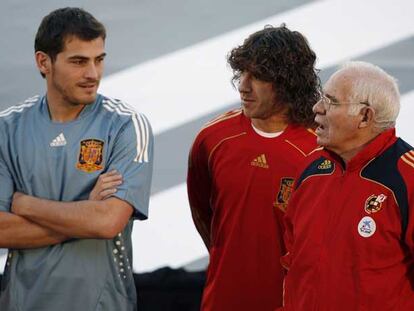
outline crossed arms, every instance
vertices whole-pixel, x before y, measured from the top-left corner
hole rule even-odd
[[[95,238],[110,239],[123,230],[132,215],[133,207],[128,203],[120,199],[110,196],[116,191],[116,187],[122,183],[122,176],[112,171],[100,176],[88,200],[72,202],[61,202],[42,199],[16,192],[13,197],[11,212],[0,212],[0,248],[12,248],[17,249],[34,248],[57,244],[71,238]]]

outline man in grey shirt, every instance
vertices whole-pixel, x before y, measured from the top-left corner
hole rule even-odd
[[[35,56],[37,65],[48,86],[46,95],[33,97],[0,113],[0,247],[9,249],[0,295],[0,307],[1,311],[96,310],[134,310],[136,306],[136,293],[133,281],[131,232],[133,220],[147,217],[152,172],[153,136],[147,118],[121,101],[97,94],[105,57],[104,46],[106,33],[104,26],[86,11],[76,8],[64,8],[52,12],[44,18],[37,32],[35,43]]]

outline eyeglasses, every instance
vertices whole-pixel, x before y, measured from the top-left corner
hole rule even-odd
[[[324,106],[325,110],[329,110],[331,106],[351,105],[362,105],[369,106],[371,105],[367,102],[340,102],[334,101],[330,98],[325,95],[326,94],[321,94],[320,101]]]

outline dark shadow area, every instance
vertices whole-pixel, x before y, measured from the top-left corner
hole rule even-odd
[[[188,272],[183,269],[173,269],[166,267],[148,273],[134,274],[134,278],[138,296],[138,311],[200,311],[200,305],[205,279],[205,272]],[[2,276],[0,274],[0,284]]]
[[[138,294],[138,310],[147,311],[200,311],[200,305],[205,279],[205,272],[188,272],[182,269],[162,268],[151,273],[135,274],[134,276]]]

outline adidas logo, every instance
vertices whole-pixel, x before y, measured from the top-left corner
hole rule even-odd
[[[262,154],[257,157],[258,158],[253,159],[253,161],[251,163],[252,166],[255,166],[263,168],[269,168],[269,164],[268,166],[266,158],[264,154]]]
[[[332,164],[330,160],[324,160],[319,166],[318,164],[318,169],[322,169],[322,170],[326,169],[330,169],[332,166]]]
[[[56,147],[65,146],[67,143],[63,133],[61,133],[55,138],[54,138],[50,144],[51,147]]]

